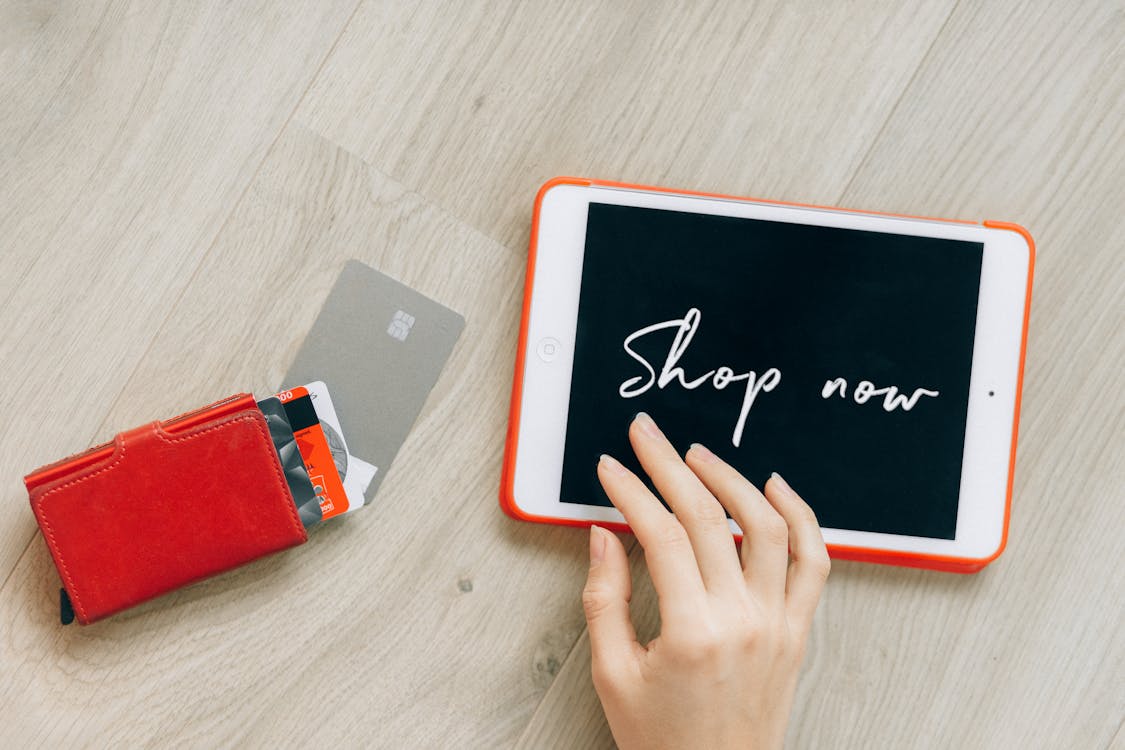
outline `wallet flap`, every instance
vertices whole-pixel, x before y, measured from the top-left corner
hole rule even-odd
[[[307,540],[265,422],[251,396],[237,397],[163,423],[157,422],[116,435],[110,450],[105,445],[27,477],[31,504],[79,620],[86,624],[169,591]]]

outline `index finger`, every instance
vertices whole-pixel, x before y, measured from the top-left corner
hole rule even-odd
[[[600,482],[614,505],[622,514],[636,536],[644,551],[654,588],[658,596],[661,618],[665,623],[692,617],[705,604],[705,590],[688,536],[682,525],[664,507],[636,475],[611,456],[602,454],[597,469]]]
[[[705,587],[716,592],[743,586],[744,582],[726,511],[701,480],[686,464],[652,419],[645,412],[639,412],[630,426],[629,436],[635,452],[643,467],[686,531]]]

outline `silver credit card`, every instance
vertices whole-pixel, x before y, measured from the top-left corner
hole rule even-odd
[[[283,381],[290,384],[323,381],[331,392],[340,427],[347,437],[348,453],[379,468],[363,495],[370,502],[426,401],[465,325],[463,316],[395,280],[356,260],[347,261]]]

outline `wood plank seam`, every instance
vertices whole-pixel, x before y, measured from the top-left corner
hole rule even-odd
[[[863,156],[857,161],[850,177],[838,194],[836,204],[841,203],[867,159],[897,111],[899,104],[904,98],[922,70],[941,36],[944,32],[960,4],[960,0],[956,1],[952,7],[931,41],[926,51],[921,57],[911,76],[904,85],[894,104],[889,108],[887,116],[876,132]],[[522,742],[531,728],[537,715],[546,702],[552,688],[548,688],[529,720],[518,742]],[[575,649],[572,645],[560,667],[559,672],[566,668]],[[631,556],[638,544],[634,536],[626,551],[627,556]],[[575,645],[587,632],[588,628],[584,626],[579,633]]]
[[[290,123],[325,65],[332,55],[363,1],[357,0],[347,19],[341,26],[340,30],[308,81],[284,122],[279,127],[257,166],[249,176],[237,199],[231,202],[227,215],[220,224],[189,278],[181,287],[175,298],[167,307],[167,311],[163,319],[155,329],[144,352],[137,359],[129,375],[123,381],[124,385],[106,411],[106,415],[92,434],[103,434],[118,404],[124,396],[129,382],[151,351],[160,331],[164,328],[174,311],[203,268],[235,212],[258,177],[263,165],[267,162],[283,132]],[[28,552],[40,530],[36,527],[30,535],[22,553],[15,558],[15,562],[0,586],[0,591],[4,590],[10,578]],[[56,226],[61,227],[64,222],[59,222]],[[34,267],[29,265],[27,273]]]
[[[835,205],[844,205],[845,199],[855,180],[862,171],[867,162],[898,110],[900,105],[916,81],[919,74],[925,67],[939,40],[960,6],[961,0],[956,0],[942,24],[937,31],[915,69],[900,92],[894,103],[888,110],[888,114],[872,139],[863,155],[856,163],[851,176],[837,197]]]

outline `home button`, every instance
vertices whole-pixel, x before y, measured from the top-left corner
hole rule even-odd
[[[557,356],[561,349],[561,344],[556,338],[547,337],[540,340],[536,349],[538,357],[543,361],[548,363],[553,361]]]

